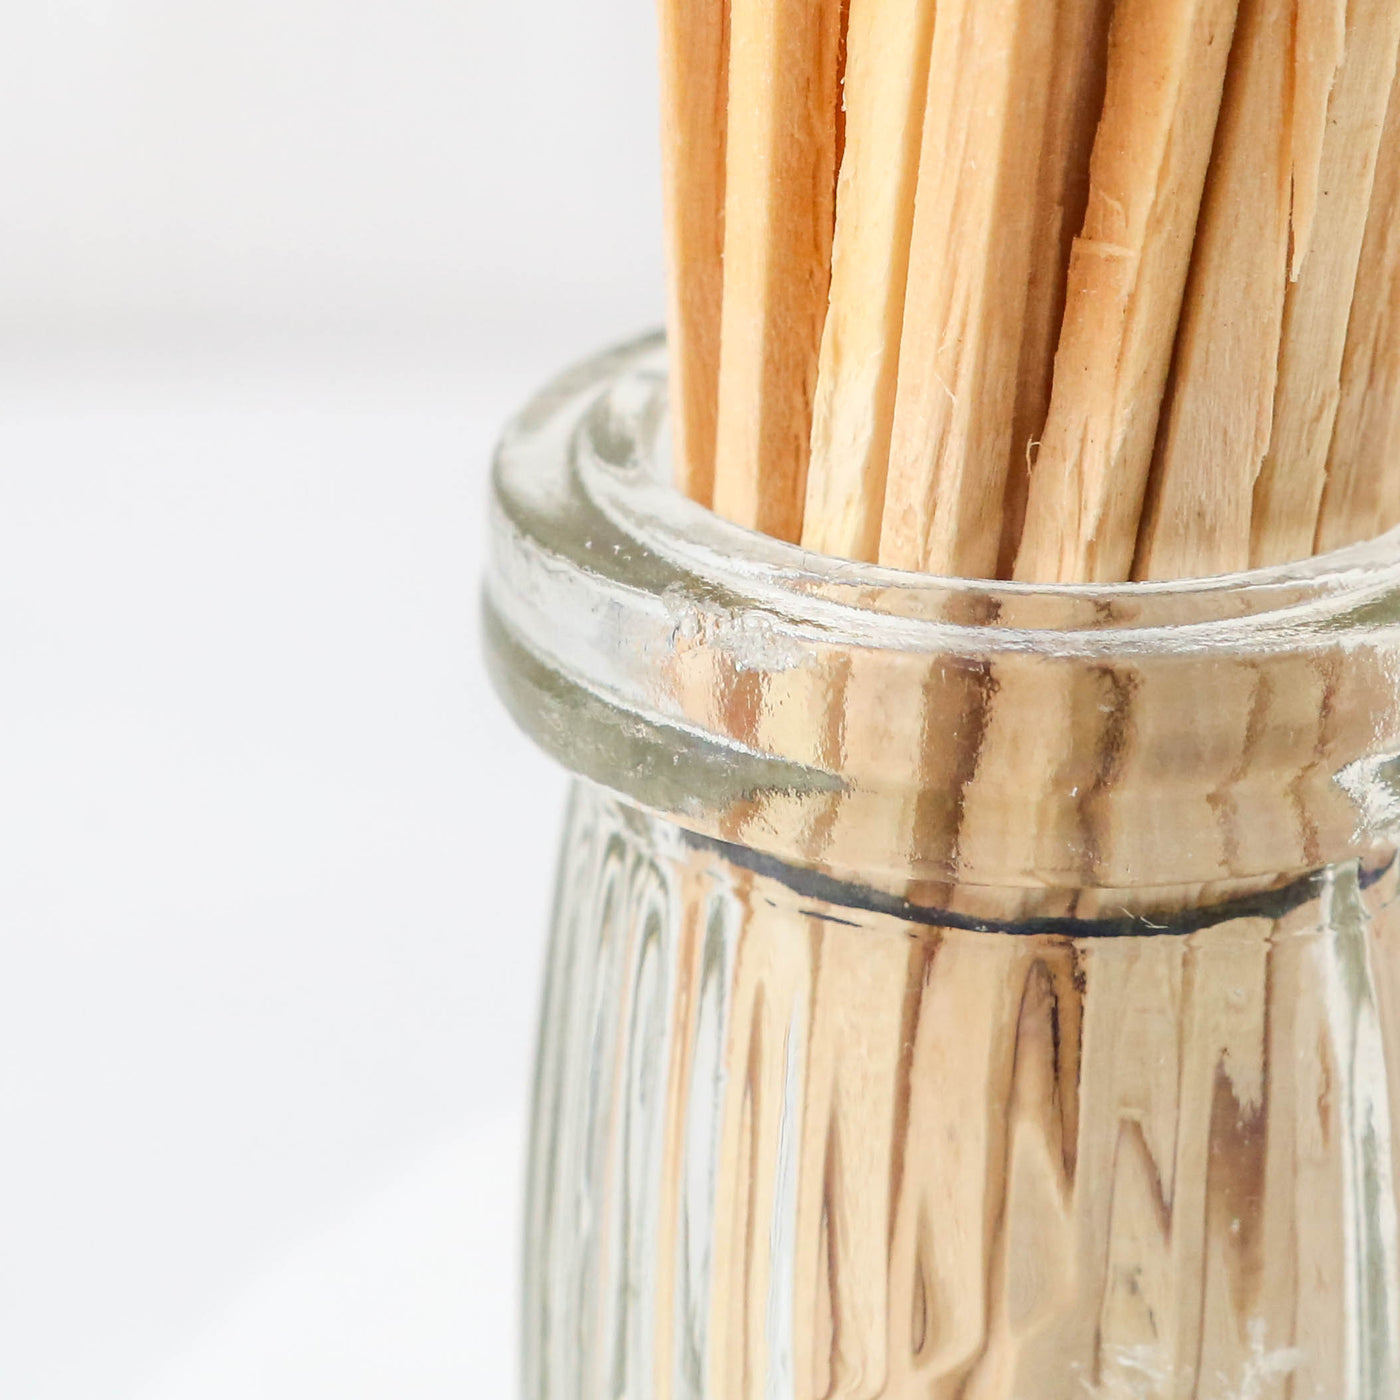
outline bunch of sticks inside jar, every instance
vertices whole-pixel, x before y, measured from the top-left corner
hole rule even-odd
[[[1101,582],[1197,576],[1289,561],[1374,536],[1400,522],[1400,2],[1371,0],[661,0],[674,412],[679,479],[689,494],[737,522],[828,554],[955,576]]]

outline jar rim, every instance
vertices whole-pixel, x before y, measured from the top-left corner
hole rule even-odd
[[[824,629],[856,634],[864,644],[916,651],[1038,649],[1095,653],[1167,648],[1299,644],[1310,634],[1400,624],[1400,529],[1320,556],[1229,574],[1175,580],[1116,583],[1045,583],[944,577],[823,555],[735,524],[683,495],[670,482],[665,338],[656,332],[573,368],[528,407],[504,443],[497,470],[498,499],[520,494],[522,472],[534,473],[519,451],[545,417],[561,411],[561,401],[593,396],[570,446],[570,509],[577,513],[581,495],[624,536],[617,555],[635,564],[642,553],[676,573],[675,585]],[[597,566],[584,531],[573,540],[555,533],[556,542],[588,568]]]
[[[665,342],[652,335],[586,362],[549,385],[509,427],[496,457],[485,604],[487,654],[502,696],[528,734],[572,770],[700,833],[743,842],[781,859],[895,889],[922,882],[1112,889],[1267,880],[1400,836],[1400,532],[1317,559],[1226,577],[1121,585],[1046,585],[950,580],[826,558],[728,523],[666,484]]]

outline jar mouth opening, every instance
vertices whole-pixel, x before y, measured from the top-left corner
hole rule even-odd
[[[813,551],[797,544],[775,539],[775,554],[787,554],[789,570],[848,582],[858,577],[878,586],[995,596],[1083,599],[1100,602],[1143,597],[1177,597],[1260,588],[1308,586],[1329,592],[1354,586],[1361,575],[1372,576],[1379,570],[1391,571],[1400,582],[1400,526],[1379,536],[1295,561],[1218,574],[1167,580],[1103,582],[1055,582],[973,578],[910,570],[894,566],[852,560]],[[657,486],[675,499],[675,513],[699,513],[717,522],[717,529],[733,536],[735,556],[752,552],[754,540],[768,541],[772,538],[728,520],[680,493],[672,484],[662,481]]]
[[[1235,573],[1177,580],[1113,583],[1043,583],[945,577],[823,555],[736,525],[682,494],[672,484],[665,339],[654,333],[593,362],[596,399],[579,422],[570,454],[575,488],[622,535],[627,558],[644,553],[678,571],[672,586],[694,589],[699,604],[716,595],[824,626],[855,627],[871,645],[873,632],[886,634],[885,645],[923,650],[985,645],[993,649],[1080,646],[1128,646],[1230,643],[1264,632],[1304,632],[1400,622],[1400,529],[1323,555]],[[574,389],[588,366],[565,379]]]

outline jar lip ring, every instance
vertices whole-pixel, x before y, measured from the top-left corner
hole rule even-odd
[[[664,341],[652,336],[587,362],[549,386],[509,427],[496,461],[484,614],[486,651],[502,697],[528,734],[573,771],[705,835],[733,835],[781,859],[870,876],[883,889],[911,880],[1112,889],[1248,881],[1313,867],[1400,827],[1400,533],[1328,557],[1235,577],[1122,586],[1039,586],[947,580],[820,557],[729,523],[660,482],[666,438]],[[1186,834],[1159,849],[1161,831]]]
[[[734,553],[752,553],[754,542],[762,542],[766,552],[781,558],[791,576],[808,575],[846,583],[861,581],[889,588],[993,597],[1038,597],[1071,599],[1103,603],[1149,597],[1187,597],[1282,585],[1305,585],[1330,594],[1382,577],[1400,584],[1400,525],[1378,537],[1294,561],[1219,574],[1176,579],[1109,582],[1055,582],[972,578],[912,571],[889,565],[861,562],[819,553],[787,541],[775,539],[728,520],[687,497],[667,482],[653,483],[659,498],[668,498],[657,516],[680,525],[702,519],[714,522],[714,533],[730,535],[736,547]]]
[[[566,484],[615,526],[631,559],[643,553],[675,571],[677,589],[693,590],[698,603],[711,595],[836,633],[854,630],[865,645],[920,651],[1048,649],[1092,652],[1252,644],[1270,635],[1276,642],[1400,623],[1400,530],[1323,555],[1237,573],[1167,581],[1068,584],[950,578],[826,556],[736,525],[682,494],[670,484],[665,338],[654,332],[567,372],[525,412],[503,449],[496,493],[510,495],[520,484],[509,444],[524,423],[530,433],[567,398],[577,405],[581,388],[593,400],[577,422],[569,457],[573,480]]]

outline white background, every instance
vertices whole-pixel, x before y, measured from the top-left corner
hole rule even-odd
[[[488,693],[477,655],[476,610],[488,453],[501,423],[530,390],[569,360],[658,322],[663,298],[650,0],[239,0],[11,0],[0,46],[0,982],[0,1393],[21,1400],[511,1396],[521,1118],[563,779],[513,732]]]

